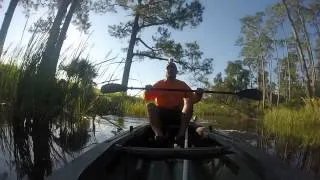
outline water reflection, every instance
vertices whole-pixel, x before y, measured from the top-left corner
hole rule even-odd
[[[317,179],[320,179],[320,149],[319,142],[311,142],[307,143],[302,139],[297,137],[286,135],[288,136],[280,136],[270,132],[266,132],[264,127],[260,120],[248,119],[241,120],[232,118],[215,117],[206,121],[212,123],[208,123],[221,131],[222,131],[232,136],[245,141],[256,147],[260,148],[270,155],[275,156],[280,159],[287,164],[295,168],[297,168],[311,175]],[[306,137],[308,133],[314,132],[316,127],[310,129],[306,135]]]
[[[269,136],[265,136],[258,140],[258,147],[262,148],[268,153],[276,156],[284,162],[309,174],[313,176],[314,178],[319,179],[320,177],[320,147],[315,145],[312,146],[304,144],[301,140],[295,137],[290,136],[284,137]]]
[[[88,142],[90,138],[89,130],[90,126],[90,119],[82,119],[76,123],[68,126],[64,125],[60,125],[58,131],[57,136],[53,134],[53,138],[56,144],[58,144],[64,151],[69,152],[77,152],[81,150]]]
[[[6,119],[8,118],[8,114],[7,113],[3,113],[5,112],[3,108],[1,109],[0,110],[0,179],[8,179],[10,175],[12,167],[14,167],[14,161],[12,161],[13,153],[12,147],[11,138],[6,138],[12,136],[12,134],[7,124],[6,123]]]
[[[44,121],[35,121],[32,126],[32,130],[29,130],[30,127],[25,123],[26,119],[17,116],[13,116],[12,122],[13,142],[14,160],[16,167],[17,178],[21,179],[26,176],[31,179],[42,179],[46,175],[51,174],[52,170],[52,164],[50,156],[50,142],[51,144],[50,132],[48,123],[44,123]]]
[[[72,119],[62,119],[66,116],[60,116],[55,119],[36,121],[32,119],[28,119],[17,116],[11,116],[13,113],[2,112],[0,116],[0,179],[42,179],[45,177],[91,148],[96,144],[101,142],[113,136],[119,131],[120,126],[122,131],[128,129],[130,125],[137,125],[143,123],[140,119],[120,118],[113,116],[108,116],[108,121],[97,117],[94,119],[90,118]]]
[[[117,125],[122,128],[124,127],[124,118],[121,117],[117,119],[116,122]]]

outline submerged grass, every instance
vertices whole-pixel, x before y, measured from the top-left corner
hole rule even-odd
[[[296,139],[300,141],[300,145],[307,146],[320,145],[320,130],[319,132],[320,124],[320,99],[313,99],[309,100],[305,100],[305,105],[298,109],[290,109],[285,107],[271,110],[267,112],[264,118],[263,124],[263,128],[267,130],[267,132],[276,135],[276,137],[285,138],[291,138]]]

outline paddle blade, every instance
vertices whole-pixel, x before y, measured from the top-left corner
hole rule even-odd
[[[257,89],[245,89],[247,90],[240,91],[236,93],[238,96],[242,98],[246,98],[256,100],[262,100],[262,95],[261,91],[260,91]]]
[[[101,92],[104,93],[112,93],[119,92],[123,92],[127,90],[127,87],[120,84],[119,84],[109,83],[111,84],[106,84],[101,87]]]

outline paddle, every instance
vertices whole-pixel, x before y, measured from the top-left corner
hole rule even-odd
[[[246,98],[256,100],[262,100],[262,94],[259,90],[255,89],[246,89],[241,91],[235,92],[215,91],[205,90],[204,93],[221,94],[226,94],[235,95],[241,98]],[[128,90],[129,89],[146,90],[146,88],[142,87],[127,87],[120,84],[117,84],[111,83],[109,84],[103,85],[101,88],[101,92],[103,93],[107,93],[124,92]],[[196,92],[197,90],[176,89],[158,88],[152,88],[151,91],[169,91],[178,92]]]

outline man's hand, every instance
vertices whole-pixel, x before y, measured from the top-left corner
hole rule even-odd
[[[147,92],[151,90],[153,87],[152,85],[146,85],[145,87],[145,91],[147,91]]]
[[[202,97],[204,92],[204,89],[201,88],[197,88],[196,92],[195,93],[200,97]]]

